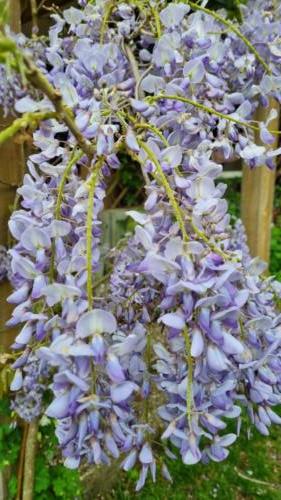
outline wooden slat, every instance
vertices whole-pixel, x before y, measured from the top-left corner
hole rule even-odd
[[[22,181],[24,166],[24,155],[22,146],[11,140],[0,147],[0,244],[7,246],[8,242],[8,228],[7,224],[11,213],[11,208],[14,202],[17,187]],[[6,298],[11,292],[11,286],[6,282],[0,284],[0,329],[2,330],[5,326],[6,321],[9,319],[12,309],[6,302]],[[9,13],[10,25],[13,31],[19,32],[21,27],[20,4],[20,0],[9,0]],[[0,343],[1,347],[7,348],[13,340],[15,331],[8,330],[1,334],[1,338]],[[12,120],[9,116],[7,119],[0,115],[0,129],[7,127]]]
[[[9,24],[12,30],[17,33],[21,31],[21,5],[20,0],[8,0],[9,8]]]
[[[246,229],[250,251],[253,256],[258,256],[269,263],[270,253],[271,227],[272,223],[276,173],[265,166],[259,167],[252,170],[248,167],[244,165],[243,169],[242,188],[241,207],[242,219]],[[280,107],[273,98],[270,103],[270,108],[259,108],[256,115],[256,120],[265,122],[269,113],[269,109],[276,109],[278,113],[278,117],[271,122],[269,130],[279,130],[279,125]],[[278,145],[279,138],[276,135],[276,140],[270,147],[274,150]],[[256,144],[261,144],[261,141],[257,133],[256,140]]]

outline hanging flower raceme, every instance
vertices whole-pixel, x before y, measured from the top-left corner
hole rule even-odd
[[[31,128],[36,151],[29,158],[23,184],[18,190],[21,206],[13,213],[8,226],[16,244],[9,250],[14,290],[7,301],[16,305],[9,325],[22,325],[13,345],[16,355],[11,391],[16,395],[12,407],[28,422],[44,413],[56,421],[56,432],[66,466],[76,468],[84,461],[98,465],[122,457],[121,468],[127,471],[136,466],[141,470],[136,489],[142,488],[149,474],[155,482],[157,468],[168,481],[171,477],[159,449],[168,457],[176,459],[175,449],[185,464],[224,460],[240,431],[244,409],[248,414],[250,423],[267,436],[270,425],[281,421],[274,407],[280,404],[280,316],[278,308],[280,285],[270,278],[263,278],[264,264],[251,258],[240,222],[231,231],[224,184],[218,182],[223,162],[239,157],[252,168],[266,163],[271,169],[280,150],[269,149],[277,132],[271,129],[277,113],[270,113],[265,123],[254,122],[256,107],[267,104],[272,96],[280,102],[280,9],[274,12],[273,2],[252,1],[243,10],[245,22],[239,27],[195,4],[161,2],[161,12],[157,12],[153,2],[144,2],[144,11],[135,3],[79,1],[81,8],[73,7],[53,16],[48,45],[15,39],[24,52],[21,62],[26,76],[39,91],[31,92],[19,79],[13,96],[7,78],[1,77],[5,107],[16,101],[14,110],[23,115],[26,130],[31,115],[37,117]],[[144,211],[129,210],[135,225],[134,234],[115,248],[112,272],[100,280],[101,264],[102,211],[110,172],[120,167],[121,152],[127,154],[143,173],[146,192]],[[40,73],[33,67],[29,57],[35,57]],[[53,399],[46,404],[45,391]],[[229,432],[229,420],[236,423]]]

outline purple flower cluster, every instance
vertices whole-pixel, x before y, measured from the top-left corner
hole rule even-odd
[[[39,67],[53,86],[59,90],[79,130],[95,149],[92,158],[81,151],[74,134],[56,119],[44,120],[32,138],[37,151],[28,158],[28,171],[20,188],[21,208],[12,215],[8,226],[17,244],[10,250],[14,293],[7,299],[16,306],[9,325],[24,324],[13,345],[20,353],[14,364],[15,375],[10,389],[16,392],[14,408],[28,421],[44,412],[56,420],[56,432],[67,467],[78,467],[82,460],[95,464],[108,464],[122,455],[121,468],[127,471],[137,464],[140,469],[137,491],[143,486],[148,475],[155,481],[157,467],[166,479],[171,479],[162,455],[157,457],[160,441],[168,458],[178,458],[171,447],[176,448],[184,464],[224,460],[240,431],[242,413],[246,411],[250,421],[262,434],[268,434],[271,423],[280,423],[280,418],[272,408],[281,403],[281,319],[278,307],[280,284],[262,276],[264,265],[251,257],[240,224],[231,232],[224,184],[217,182],[223,168],[216,159],[242,158],[251,168],[266,163],[271,169],[280,150],[269,150],[274,137],[267,128],[276,115],[271,112],[266,123],[258,124],[252,120],[258,105],[266,105],[272,96],[281,101],[280,55],[278,49],[280,34],[280,9],[275,12],[273,2],[249,1],[240,35],[225,31],[218,20],[205,13],[192,11],[186,3],[165,3],[158,16],[150,2],[142,11],[132,3],[118,3],[108,6],[101,0],[94,4],[80,0],[81,9],[73,7],[54,17],[47,48],[34,47]],[[119,151],[125,152],[139,163],[145,180],[147,197],[143,212],[129,211],[136,225],[134,233],[123,247],[115,250],[113,271],[107,283],[99,288],[95,278],[100,268],[101,215],[108,177],[120,164]],[[47,97],[26,94],[16,102],[15,108],[18,113],[55,109]],[[44,390],[51,391],[53,398],[47,409],[44,403]],[[228,419],[236,420],[236,433],[228,431]],[[264,145],[257,145],[254,138],[257,130]]]

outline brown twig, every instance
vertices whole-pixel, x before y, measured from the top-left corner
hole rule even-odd
[[[125,186],[122,190],[120,194],[117,197],[112,205],[111,209],[112,207],[113,209],[117,207],[122,200],[126,194],[128,190],[128,187]]]
[[[94,146],[85,138],[76,125],[73,117],[71,109],[67,107],[64,103],[60,92],[51,85],[47,79],[26,55],[22,56],[26,67],[26,77],[31,84],[36,88],[41,91],[47,96],[54,106],[59,118],[64,122],[71,132],[82,150],[88,157],[92,158],[94,154],[95,150]]]

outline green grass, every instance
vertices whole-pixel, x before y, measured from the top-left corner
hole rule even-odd
[[[272,434],[270,438],[263,437],[254,431],[252,438],[248,440],[246,433],[241,435],[236,444],[231,447],[230,454],[227,460],[221,463],[211,463],[207,465],[186,466],[178,461],[168,463],[173,479],[172,485],[158,477],[156,484],[149,480],[143,490],[139,493],[134,492],[135,477],[129,479],[124,476],[115,489],[111,491],[109,496],[103,495],[99,497],[106,499],[125,500],[135,498],[139,500],[160,500],[164,499],[181,500],[191,499],[198,500],[216,499],[221,500],[236,500],[261,498],[268,500],[281,500],[281,430],[276,425],[272,430]],[[133,471],[130,476],[137,476],[137,472]],[[255,481],[265,482],[267,484],[261,484]],[[240,474],[245,476],[249,479],[244,479]]]

